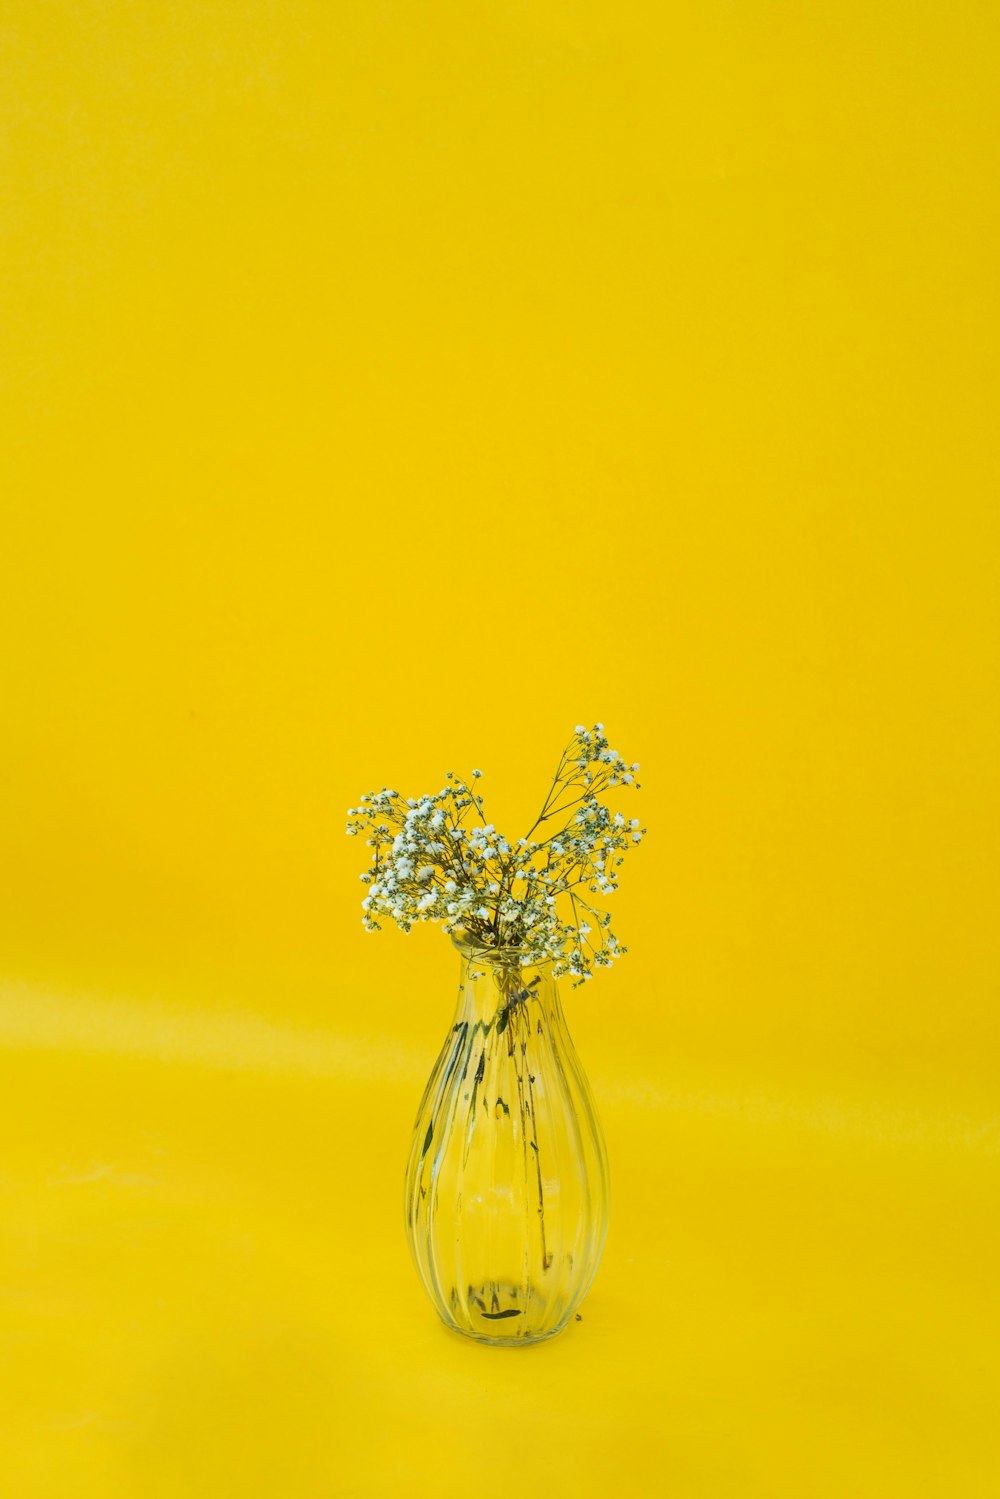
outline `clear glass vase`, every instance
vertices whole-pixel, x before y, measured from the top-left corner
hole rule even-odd
[[[606,1236],[609,1211],[609,1184],[606,1145],[589,1086],[567,1029],[550,960],[521,967],[519,951],[477,949],[456,941],[462,961],[455,1021],[433,1069],[418,1112],[406,1175],[405,1210],[408,1240],[425,1289],[447,1326],[492,1345],[524,1346],[562,1331],[581,1303],[596,1273]]]

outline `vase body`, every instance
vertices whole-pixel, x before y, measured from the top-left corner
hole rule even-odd
[[[609,1207],[607,1152],[591,1093],[566,1026],[551,961],[522,967],[517,956],[457,945],[462,963],[455,1019],[428,1081],[416,1120],[404,1187],[408,1240],[425,1289],[447,1326],[486,1343],[523,1346],[554,1335],[564,1328],[583,1299],[596,1273],[607,1231]]]

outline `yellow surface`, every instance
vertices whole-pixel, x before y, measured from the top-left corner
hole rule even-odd
[[[977,0],[909,3],[345,3],[321,0],[13,0],[2,8],[2,559],[0,685],[0,1101],[0,1445],[4,1499],[328,1499],[334,1495],[658,1495],[689,1499],[982,1499],[999,1493],[997,894],[996,12]],[[631,955],[565,1003],[606,1126],[612,1167],[612,1231],[583,1319],[552,1343],[513,1353],[467,1344],[438,1324],[406,1254],[400,1195],[411,1122],[455,999],[458,961],[440,932],[363,934],[357,845],[342,836],[344,812],[369,785],[436,790],[444,770],[481,766],[493,819],[513,834],[532,816],[569,729],[600,717],[643,770],[647,840],[625,872],[616,925]]]

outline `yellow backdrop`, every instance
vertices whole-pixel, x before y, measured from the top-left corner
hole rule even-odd
[[[3,385],[0,801],[1,1077],[0,1450],[8,1499],[320,1499],[340,1495],[672,1495],[679,1499],[976,1499],[998,1493],[997,916],[996,14],[976,0],[824,4],[562,0],[382,0],[11,0],[1,16]],[[572,725],[600,719],[642,772],[643,843],[615,901],[626,960],[563,1000],[606,1127],[612,1166],[612,1232],[581,1323],[533,1351],[491,1351],[446,1332],[421,1291],[402,1236],[402,1172],[420,1092],[451,1018],[459,966],[441,931],[363,933],[358,844],[343,838],[344,811],[371,785],[436,791],[446,770],[481,766],[491,815],[513,835],[532,817]]]

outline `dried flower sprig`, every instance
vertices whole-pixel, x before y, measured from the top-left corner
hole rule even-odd
[[[589,730],[579,724],[562,757],[540,813],[525,837],[509,842],[487,819],[475,784],[483,773],[476,768],[469,782],[448,772],[446,785],[439,793],[406,799],[390,787],[362,796],[360,806],[349,809],[346,831],[349,836],[364,836],[373,853],[371,867],[359,876],[369,889],[362,902],[364,926],[370,931],[381,930],[377,914],[389,915],[407,933],[419,919],[440,922],[445,930],[476,946],[511,951],[522,966],[553,958],[555,976],[571,975],[576,986],[627,952],[610,929],[611,914],[597,909],[584,895],[606,896],[618,889],[617,873],[629,848],[640,843],[647,830],[599,800],[606,789],[638,786],[638,763],[629,765],[610,747],[602,723]],[[558,822],[557,832],[544,827]],[[532,838],[540,828],[547,836]]]

